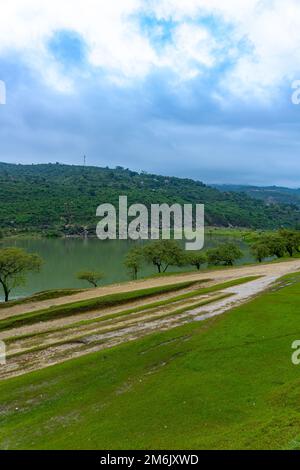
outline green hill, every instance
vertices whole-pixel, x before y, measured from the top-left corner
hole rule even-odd
[[[248,195],[253,198],[259,199],[263,201],[268,204],[284,204],[293,205],[296,207],[300,208],[300,189],[296,189],[276,186],[266,186],[266,187],[242,185],[228,185],[213,185],[216,189],[227,192],[242,192]]]
[[[119,195],[127,195],[130,204],[138,202],[148,206],[152,203],[204,203],[206,208],[206,224],[218,226],[234,226],[271,229],[281,226],[296,226],[300,219],[300,211],[295,205],[281,204],[268,204],[241,192],[229,191],[221,191],[194,180],[140,173],[119,167],[115,169],[94,167],[73,166],[57,164],[20,165],[0,163],[0,229],[7,230],[52,232],[80,233],[85,225],[91,233],[94,233],[97,220],[95,215],[97,206],[102,203],[109,202],[117,205]]]

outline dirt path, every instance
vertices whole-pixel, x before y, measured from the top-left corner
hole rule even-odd
[[[300,271],[300,260],[288,262],[239,268],[212,272],[210,277],[214,276],[213,284],[229,280],[249,276],[259,275],[263,277],[248,282],[248,283],[226,288],[212,294],[213,302],[209,304],[195,307],[187,302],[186,309],[179,313],[175,302],[168,306],[151,310],[147,312],[142,311],[138,317],[128,315],[118,320],[108,321],[101,324],[75,328],[67,333],[53,333],[45,331],[42,337],[38,338],[36,343],[29,338],[17,340],[12,346],[11,353],[21,353],[9,357],[6,366],[0,368],[0,378],[6,378],[19,375],[65,361],[83,355],[136,339],[156,331],[161,331],[175,327],[190,321],[201,321],[216,315],[220,315],[226,311],[243,303],[272,285],[277,279],[286,274]],[[200,280],[208,277],[207,272],[181,276],[171,276],[172,283],[179,282],[183,280]],[[128,289],[141,284],[149,286],[154,280],[138,282],[126,285]],[[169,277],[155,280],[155,282],[170,281]],[[232,296],[220,299],[220,294],[230,294]],[[44,322],[44,327],[49,329],[51,322]],[[31,348],[37,346],[37,351]],[[149,298],[145,303],[146,308]],[[27,327],[32,329],[34,325]],[[12,330],[9,333],[11,337]]]
[[[208,295],[199,295],[187,300],[183,300],[162,306],[149,308],[147,304],[144,309],[137,313],[131,313],[113,318],[109,318],[100,322],[97,321],[87,325],[82,325],[54,331],[50,329],[35,336],[23,337],[16,336],[14,340],[10,340],[8,350],[10,355],[21,352],[32,347],[44,347],[60,341],[64,343],[75,341],[82,338],[87,343],[91,335],[93,335],[108,331],[117,330],[121,330],[128,325],[133,325],[142,322],[148,322],[157,318],[161,319],[164,316],[175,316],[177,310],[184,308],[188,310],[197,305],[198,307],[200,302],[204,302],[208,300],[213,301],[219,298],[221,294],[212,294]]]
[[[266,275],[272,275],[279,277],[286,273],[296,271],[300,269],[300,260],[293,260],[283,262],[230,268],[217,270],[194,272],[190,274],[181,274],[164,277],[157,277],[149,279],[134,281],[92,289],[69,296],[42,301],[23,304],[10,307],[0,311],[0,319],[6,318],[11,316],[38,310],[50,307],[94,298],[122,292],[128,292],[136,290],[169,285],[184,282],[202,280],[209,278],[213,278],[213,283],[217,283],[244,276]]]
[[[214,304],[208,305],[202,308],[197,308],[189,310],[185,313],[195,316],[195,320],[200,321],[222,314],[228,310],[241,304],[248,300],[250,298],[256,295],[265,290],[275,282],[278,278],[278,276],[265,276],[265,277],[254,280],[248,283],[235,286],[224,289],[224,292],[233,294],[233,296],[228,298],[223,299],[216,302]]]
[[[131,301],[123,305],[117,305],[116,307],[104,308],[104,309],[88,311],[83,313],[78,313],[69,316],[36,323],[12,328],[0,332],[0,340],[4,340],[8,338],[23,335],[41,333],[45,331],[54,330],[72,325],[82,321],[89,321],[96,320],[109,314],[115,314],[133,308],[142,306],[146,304],[169,299],[169,298],[189,292],[196,288],[209,286],[209,282],[204,284],[200,283],[194,285],[193,288],[189,287],[189,288],[180,289],[176,291],[149,297]]]

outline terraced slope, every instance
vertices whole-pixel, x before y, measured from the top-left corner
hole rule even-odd
[[[139,338],[154,331],[161,331],[175,327],[191,321],[198,314],[209,315],[209,306],[213,306],[211,312],[217,312],[229,308],[232,304],[231,297],[239,296],[239,290],[243,284],[254,284],[258,277],[247,277],[207,287],[200,283],[194,283],[190,286],[183,286],[179,284],[176,293],[158,295],[155,299],[146,297],[141,300],[127,304],[125,309],[121,304],[113,309],[102,308],[95,310],[89,318],[79,320],[76,313],[68,317],[70,323],[58,325],[55,320],[31,323],[31,317],[29,317],[30,322],[26,325],[26,315],[22,326],[4,329],[1,334],[7,345],[7,365],[0,368],[0,378],[5,378],[14,375],[18,375],[89,353],[114,346],[118,344]],[[47,316],[51,319],[50,311]]]
[[[225,306],[235,305],[236,295],[245,295],[272,284],[268,291],[222,315],[202,321],[193,321],[165,331],[156,331],[137,340],[30,373],[0,381],[0,449],[260,449],[300,449],[299,368],[291,360],[293,342],[299,339],[299,306],[300,278],[298,272],[275,282],[268,276],[223,289],[233,296],[194,308],[194,319],[204,315],[203,308],[209,315],[223,313]]]
[[[67,303],[63,304],[61,299],[54,299],[48,308],[35,308],[39,306],[44,307],[44,302],[40,302],[30,311],[7,316],[7,309],[4,317],[0,318],[0,338],[6,342],[7,350],[7,365],[0,367],[0,379],[22,374],[80,356],[107,348],[142,337],[156,331],[164,331],[197,320],[202,320],[217,315],[245,301],[268,287],[281,275],[300,269],[300,260],[296,261],[211,272],[212,279],[205,279],[204,274],[190,274],[185,276],[171,277],[172,283],[167,279],[146,280],[135,284],[123,285],[124,292],[116,291],[116,286],[103,289],[100,297],[90,298],[91,293],[87,293],[88,298],[73,302],[75,296],[67,297]],[[132,286],[140,286],[139,290],[133,290]],[[84,294],[76,294],[76,299]],[[161,286],[152,284],[160,282]],[[94,293],[101,291],[93,289]],[[107,290],[112,293],[107,295]]]

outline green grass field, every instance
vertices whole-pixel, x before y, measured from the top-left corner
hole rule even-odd
[[[156,333],[126,344],[0,383],[0,449],[133,449],[137,448],[148,449],[238,449],[300,449],[300,368],[291,364],[292,342],[300,338],[300,275],[292,275],[287,277],[273,289],[248,303],[221,316],[202,322],[193,322],[166,332]]]

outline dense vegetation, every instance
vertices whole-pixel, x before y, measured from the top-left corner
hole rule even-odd
[[[276,232],[259,234],[256,239],[252,244],[251,249],[253,255],[257,261],[262,262],[265,258],[270,257],[282,258],[285,256],[289,256],[291,257],[300,252],[300,232],[286,229],[282,229]]]
[[[276,186],[262,187],[247,185],[225,185],[212,185],[217,189],[227,192],[242,192],[248,195],[253,198],[261,200],[269,204],[285,204],[292,205],[299,208],[300,206],[300,189],[296,189]]]
[[[238,449],[300,449],[299,368],[291,363],[292,342],[299,339],[299,275],[292,275],[285,279],[282,285],[223,315],[203,322],[194,322],[163,332],[156,333],[122,345],[2,382],[0,389],[0,402],[5,404],[1,415],[0,449]]]
[[[223,192],[205,185],[198,181],[140,173],[121,168],[114,169],[93,167],[71,166],[58,164],[18,165],[0,163],[0,229],[5,232],[24,231],[38,231],[50,236],[65,234],[83,234],[86,230],[94,235],[97,221],[95,213],[97,206],[102,203],[109,202],[118,206],[118,195],[127,195],[129,204],[138,202],[148,205],[152,203],[204,203],[206,208],[206,224],[218,226],[234,226],[272,229],[282,226],[293,227],[300,221],[300,211],[295,206],[274,204],[270,205],[239,192]]]

